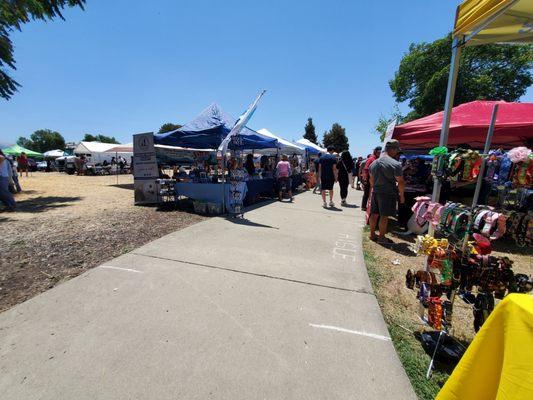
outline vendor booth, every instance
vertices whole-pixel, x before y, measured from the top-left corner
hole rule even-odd
[[[27,149],[19,145],[15,144],[15,145],[3,149],[1,150],[5,153],[3,154],[11,155],[16,157],[22,155],[20,154],[25,153],[27,157],[32,158],[41,158],[44,156],[40,153],[29,149]]]
[[[499,105],[491,147],[508,149],[519,146],[531,146],[533,142],[533,103],[517,103],[501,101],[475,101],[457,106],[452,109],[448,140],[448,145],[453,147],[467,142],[472,148],[483,149],[495,103]],[[396,126],[391,137],[399,141],[402,149],[429,149],[438,145],[441,132],[444,112],[440,112]]]
[[[420,333],[421,339],[431,358],[426,374],[428,380],[437,361],[461,361],[436,399],[498,398],[530,399],[533,387],[529,365],[531,334],[531,296],[533,284],[530,276],[513,271],[513,259],[492,251],[492,243],[501,240],[526,248],[533,246],[533,205],[530,201],[533,191],[533,154],[530,148],[533,135],[533,104],[477,101],[453,107],[461,50],[465,46],[496,42],[532,43],[533,2],[529,0],[464,0],[457,10],[453,34],[452,53],[444,111],[394,128],[393,138],[400,141],[402,148],[431,149],[433,190],[432,196],[419,196],[413,208],[413,220],[416,226],[429,228],[429,235],[417,236],[410,250],[424,257],[422,270],[406,270],[405,281],[407,287],[415,290],[420,321],[433,331]],[[472,310],[473,328],[478,333],[463,357],[464,348],[450,345],[454,340],[454,305],[458,302]],[[441,195],[441,188],[475,183],[475,191],[467,205],[463,198],[447,202]],[[496,196],[482,196],[483,187]]]
[[[256,197],[263,193],[273,194],[274,180],[272,176],[263,175],[262,170],[251,176],[245,173],[237,159],[247,150],[258,151],[266,149],[278,149],[278,139],[254,131],[244,126],[240,132],[232,138],[227,147],[228,151],[238,153],[239,157],[230,157],[226,160],[228,153],[221,151],[221,156],[217,158],[217,151],[212,149],[218,149],[236,124],[236,119],[226,113],[215,103],[208,107],[196,118],[177,130],[162,134],[153,134],[157,156],[158,148],[162,149],[167,146],[198,150],[197,154],[191,154],[194,158],[191,169],[185,177],[176,179],[175,186],[175,193],[177,197],[187,197],[195,201],[218,206],[231,204],[237,197],[241,197],[241,201],[245,204],[253,202]],[[239,173],[242,177],[239,190],[234,190],[236,185],[230,185],[227,181],[230,176],[230,172],[226,175],[223,171],[227,168],[231,172]],[[198,156],[200,152],[204,151],[212,152],[208,160]]]

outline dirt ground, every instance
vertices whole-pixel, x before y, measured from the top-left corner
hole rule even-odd
[[[155,239],[205,219],[205,217],[182,211],[160,211],[153,207],[133,206],[133,179],[131,175],[120,175],[118,179],[114,176],[73,176],[62,173],[34,173],[30,176],[19,178],[23,192],[16,195],[17,211],[12,213],[0,212],[0,223],[3,233],[0,237],[0,312],[5,310],[89,269]]]
[[[369,240],[365,240],[365,251],[370,253],[377,260],[376,264],[378,268],[382,269],[387,277],[379,291],[385,300],[381,305],[387,310],[387,314],[392,315],[403,314],[414,326],[419,326],[420,330],[425,329],[418,316],[419,302],[416,297],[416,290],[410,290],[405,285],[405,274],[408,269],[418,270],[424,268],[425,256],[417,256],[409,250],[409,246],[415,237],[405,238],[393,234],[389,236],[396,242],[390,248],[383,246]],[[533,250],[529,248],[520,248],[508,242],[500,241],[492,243],[494,247],[492,254],[498,256],[507,256],[514,261],[513,268],[514,273],[524,273],[528,275],[533,275]],[[467,343],[471,341],[474,335],[472,307],[458,298],[454,302],[453,317],[453,327],[452,334],[457,338]]]

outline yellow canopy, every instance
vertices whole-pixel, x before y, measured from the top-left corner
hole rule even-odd
[[[476,45],[480,44],[498,42],[510,42],[533,43],[533,0],[464,0],[462,4],[458,6],[454,30],[452,35],[458,39],[460,44]]]
[[[533,297],[528,294],[509,294],[497,305],[472,342],[446,383],[437,396],[436,400],[489,399],[502,400],[531,400],[533,396]]]

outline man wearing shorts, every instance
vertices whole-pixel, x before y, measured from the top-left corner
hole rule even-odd
[[[323,207],[327,208],[326,196],[326,192],[329,191],[329,206],[334,207],[335,205],[333,201],[333,188],[334,184],[337,180],[337,171],[336,167],[337,161],[336,157],[333,154],[335,149],[331,146],[328,146],[326,154],[320,157],[319,166],[319,174],[320,178],[321,192],[323,203]]]
[[[373,162],[370,168],[370,185],[372,189],[370,224],[370,239],[381,244],[391,244],[393,241],[385,237],[387,230],[389,217],[396,215],[398,198],[401,204],[405,203],[404,192],[404,183],[401,163],[395,159],[400,151],[399,142],[396,140],[389,140],[385,146],[385,153],[379,158]],[[379,221],[379,237],[376,237],[375,231]]]

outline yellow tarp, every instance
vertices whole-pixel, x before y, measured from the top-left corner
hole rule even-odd
[[[533,296],[526,294],[509,294],[496,307],[475,337],[450,377],[436,398],[438,400],[464,400],[468,399],[493,400],[533,400]]]
[[[510,42],[533,43],[533,0],[466,0],[458,7],[453,35],[460,39],[474,31],[480,26],[500,12],[503,13],[498,16],[471,39],[467,44],[474,45],[497,42]]]

